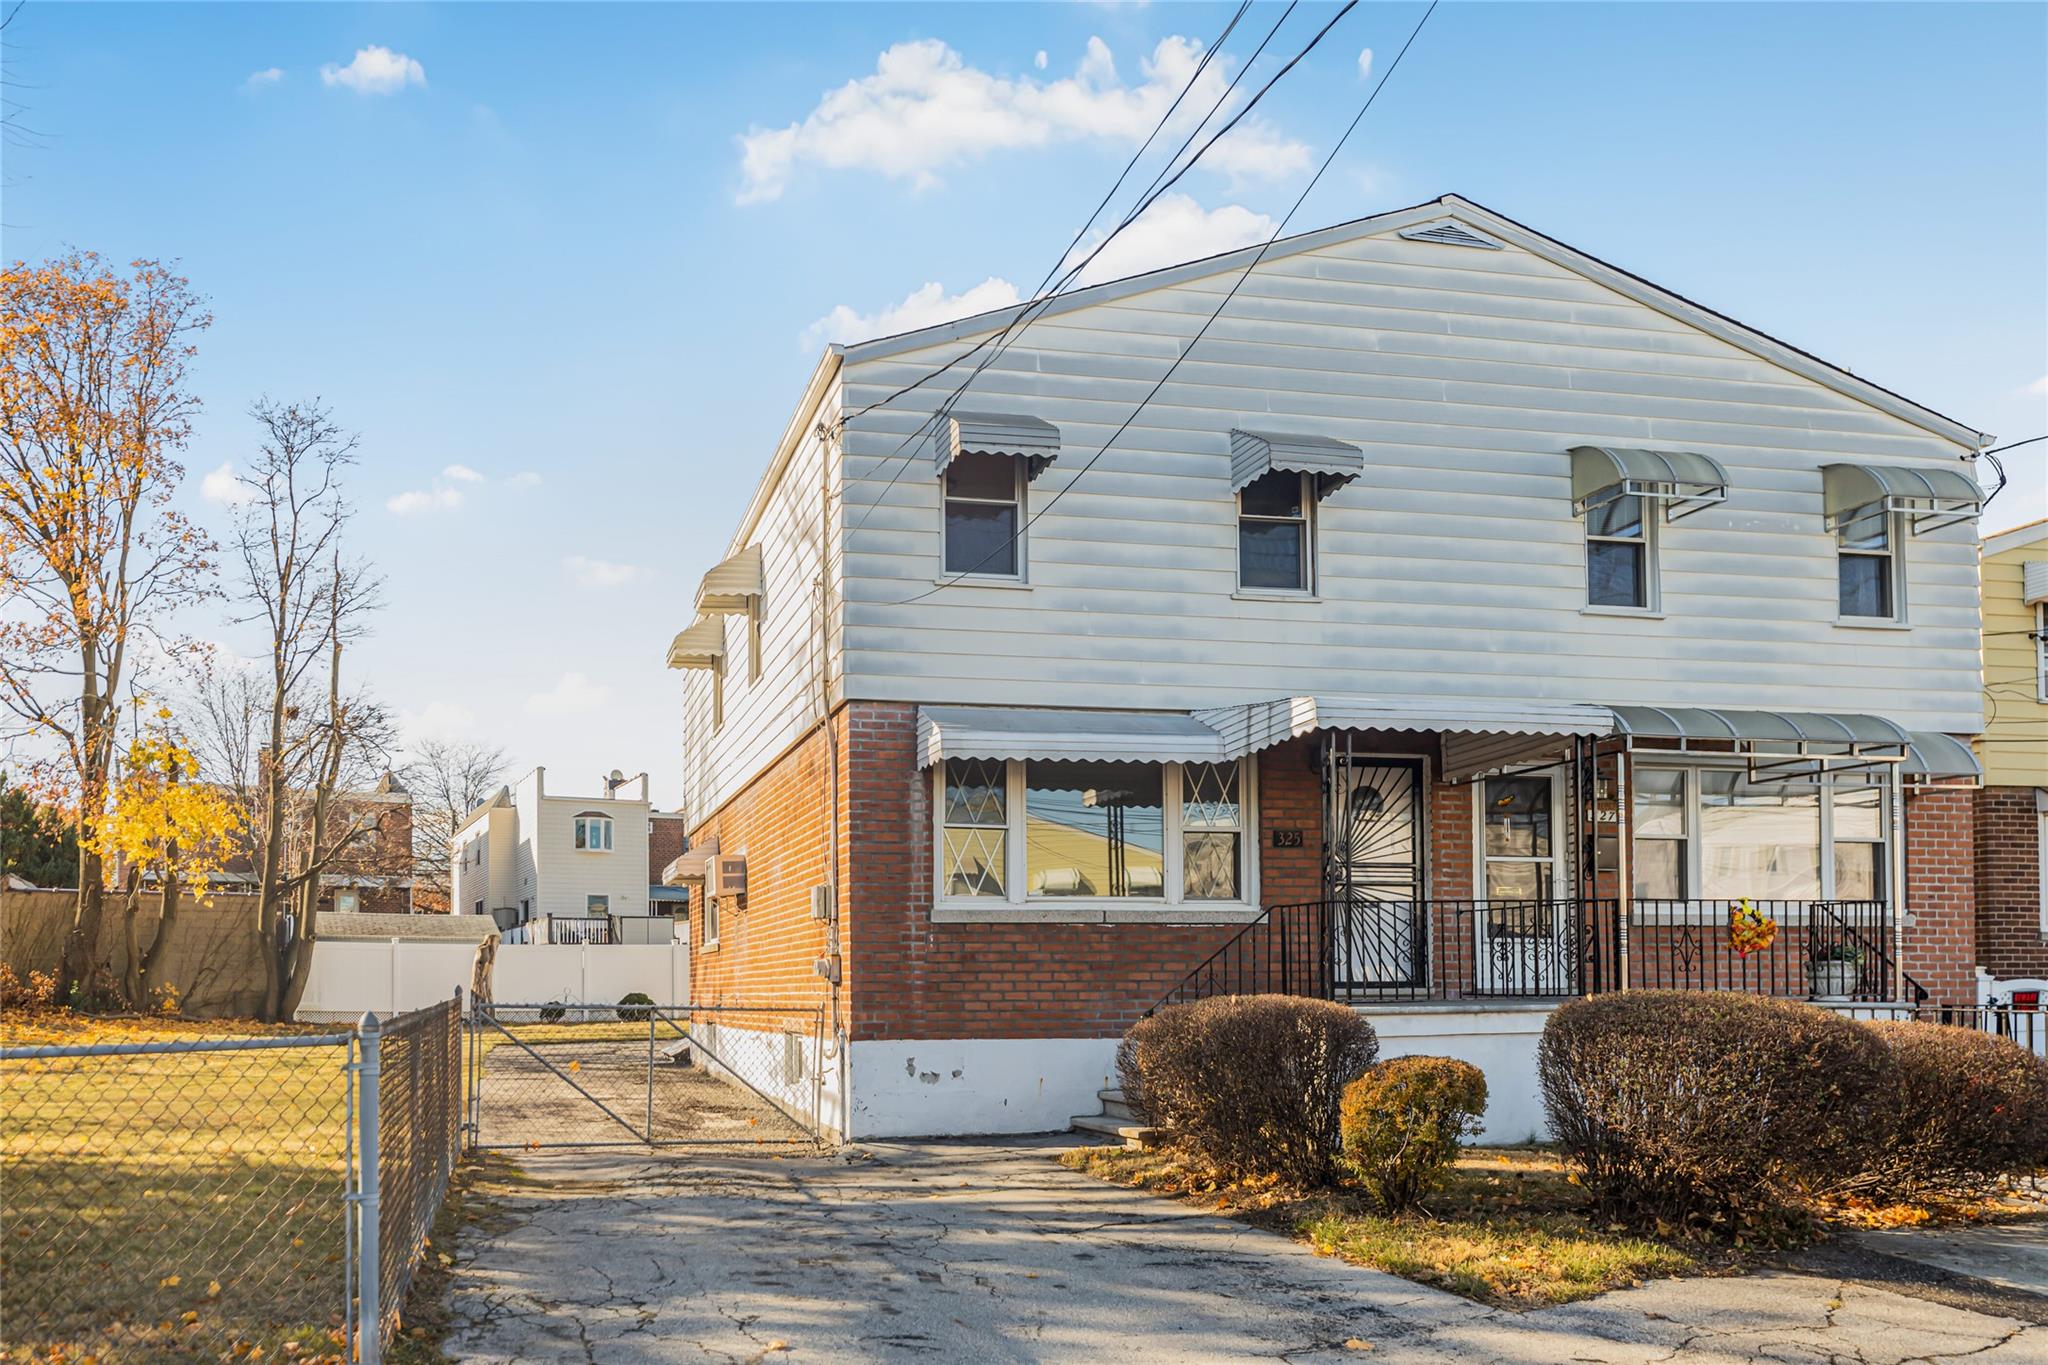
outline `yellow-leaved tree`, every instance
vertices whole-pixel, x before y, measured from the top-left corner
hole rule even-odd
[[[132,686],[132,647],[148,637],[175,651],[180,643],[164,628],[177,610],[213,590],[211,544],[170,502],[183,472],[174,455],[187,441],[197,403],[185,380],[194,338],[210,319],[185,280],[161,263],[140,260],[123,272],[90,252],[76,251],[39,263],[17,262],[0,270],[0,605],[0,738],[16,742],[42,795],[74,815],[80,854],[77,903],[58,975],[65,999],[92,973],[105,892],[95,824],[108,805],[120,705]]]
[[[157,1007],[175,998],[169,972],[181,900],[188,890],[205,902],[238,846],[244,818],[229,792],[198,780],[199,762],[171,725],[171,712],[158,710],[157,723],[130,742],[123,771],[113,783],[107,808],[93,826],[93,852],[113,869],[124,897],[123,916],[128,957],[122,988],[132,1008]],[[144,894],[153,888],[161,894],[153,934],[145,935]]]

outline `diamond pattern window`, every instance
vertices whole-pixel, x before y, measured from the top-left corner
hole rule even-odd
[[[1004,898],[1008,841],[1007,765],[999,760],[949,759],[946,764],[943,821],[942,878],[947,896]]]
[[[1243,811],[1239,790],[1238,763],[1189,763],[1182,768],[1183,788],[1181,812],[1183,895],[1185,900],[1235,900],[1240,897],[1242,857]]]

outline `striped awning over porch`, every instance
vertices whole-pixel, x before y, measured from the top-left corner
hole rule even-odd
[[[1220,734],[1232,757],[1255,752],[1319,730],[1383,730],[1459,734],[1589,736],[1611,734],[1615,723],[1611,709],[1594,704],[1455,698],[1380,697],[1326,694],[1283,698],[1197,712],[1194,716]]]
[[[1215,762],[1234,756],[1226,752],[1221,735],[1198,719],[1183,713],[1129,712],[1025,708],[920,706],[917,721],[919,767],[928,767],[944,758],[1140,761],[1165,762]]]

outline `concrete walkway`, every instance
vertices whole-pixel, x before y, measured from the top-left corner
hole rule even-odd
[[[450,1354],[467,1362],[650,1362],[928,1359],[946,1361],[1206,1361],[1591,1362],[1855,1362],[1882,1365],[1967,1358],[1990,1365],[2048,1362],[2048,1313],[2013,1316],[1939,1303],[1844,1279],[1789,1272],[1655,1284],[1556,1309],[1514,1315],[1319,1255],[1292,1240],[1069,1172],[1049,1159],[1069,1138],[1043,1142],[869,1146],[866,1159],[526,1158],[535,1187],[507,1198],[492,1231],[466,1231],[456,1267]]]

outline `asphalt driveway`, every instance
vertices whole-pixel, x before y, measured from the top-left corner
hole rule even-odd
[[[1842,1276],[1779,1271],[1726,1279],[1659,1282],[1584,1303],[1520,1314],[1494,1310],[1401,1279],[1319,1256],[1292,1240],[1071,1173],[1049,1158],[1072,1139],[1025,1142],[875,1145],[850,1158],[526,1157],[532,1183],[505,1197],[489,1229],[466,1233],[455,1272],[450,1354],[467,1362],[651,1362],[929,1359],[947,1361],[1226,1361],[1609,1362],[1624,1365],[1664,1360],[1893,1363],[1966,1357],[1986,1365],[2048,1361],[2048,1302],[1943,1303]]]

